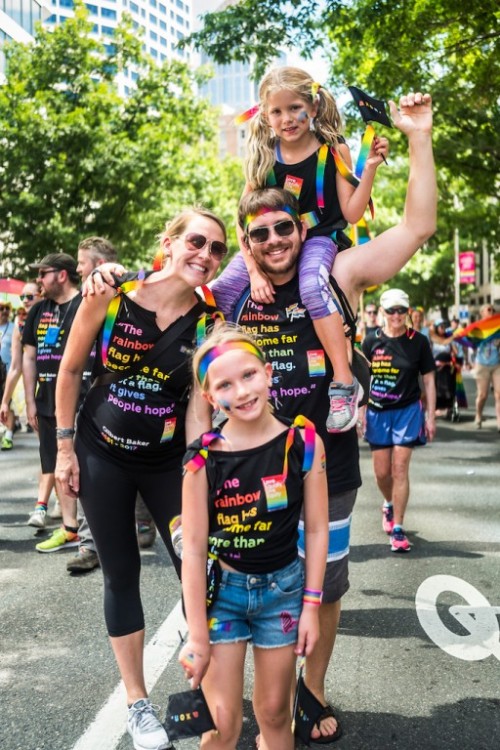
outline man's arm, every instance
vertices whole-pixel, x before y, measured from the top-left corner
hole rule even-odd
[[[404,215],[399,224],[384,232],[368,243],[345,250],[336,257],[333,274],[351,302],[357,305],[358,295],[369,286],[386,282],[400,270],[436,229],[437,195],[435,169],[432,148],[432,107],[430,95],[417,93],[401,97],[399,110],[390,102],[391,113],[395,125],[408,136],[410,168]]]
[[[36,374],[36,347],[26,344],[24,347],[22,366],[26,408],[26,414],[29,423],[33,429],[38,430],[37,418],[36,413],[35,394],[37,377]]]

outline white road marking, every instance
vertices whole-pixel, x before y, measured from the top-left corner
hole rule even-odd
[[[85,732],[76,743],[72,750],[115,750],[126,730],[126,697],[125,690],[122,680],[116,688]],[[147,690],[151,691],[174,655],[179,645],[179,631],[184,638],[187,631],[187,626],[182,612],[180,600],[144,649],[144,665]]]
[[[493,655],[500,660],[499,624],[497,618],[500,608],[491,605],[484,595],[469,583],[458,577],[447,575],[434,575],[423,581],[416,594],[416,610],[421,626],[432,640],[449,655],[468,661],[481,660]],[[449,630],[440,617],[436,607],[438,596],[445,591],[454,592],[462,597],[468,604],[464,605],[451,605],[449,611],[468,633],[464,635],[459,635]]]

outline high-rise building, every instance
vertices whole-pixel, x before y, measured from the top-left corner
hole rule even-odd
[[[190,33],[192,26],[192,0],[92,0],[84,3],[89,11],[89,19],[93,24],[92,34],[105,41],[105,46],[111,51],[116,27],[125,12],[131,16],[134,27],[142,33],[143,49],[160,64],[165,60],[177,59],[189,62],[189,52],[175,48],[178,41]],[[47,26],[62,23],[74,13],[74,0],[45,0],[51,4],[52,13],[46,22]],[[137,76],[137,72],[128,69],[124,76],[119,77],[118,82],[119,87],[126,95]]]
[[[2,49],[5,42],[11,40],[22,42],[29,42],[32,38],[35,28],[35,23],[46,19],[50,14],[50,0],[0,0],[0,75],[3,74],[5,61]]]

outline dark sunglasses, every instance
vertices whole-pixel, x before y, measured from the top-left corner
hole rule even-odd
[[[56,269],[52,268],[53,269],[49,269],[39,270],[38,273],[38,277],[42,279],[49,273],[55,272],[58,273],[60,269]]]
[[[221,260],[228,252],[227,246],[223,242],[215,240],[209,240],[203,235],[196,233],[190,233],[184,236],[185,243],[188,249],[192,251],[198,251],[203,249],[208,243],[209,254],[217,260]]]
[[[376,315],[377,311],[375,310],[367,310],[366,313],[370,315]]]
[[[0,305],[0,312],[2,312],[6,310],[10,310],[11,309],[10,306],[6,305]]]
[[[20,299],[24,301],[24,300],[29,301],[33,301],[37,295],[31,294],[21,294],[20,297]]]
[[[398,314],[400,315],[407,314],[408,311],[407,308],[401,307],[394,307],[386,309],[385,310],[385,314],[390,315]]]
[[[269,237],[271,229],[280,237],[290,236],[293,232],[296,224],[291,220],[283,220],[273,225],[257,227],[248,232],[248,236],[251,241],[256,244],[260,244],[266,242]]]

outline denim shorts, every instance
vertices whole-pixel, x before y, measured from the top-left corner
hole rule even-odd
[[[262,648],[275,648],[296,644],[298,635],[298,622],[302,609],[304,581],[304,569],[302,561],[298,558],[294,562],[275,572],[266,574],[248,574],[222,570],[222,578],[217,599],[210,611],[208,621],[210,641],[213,644],[252,641],[254,646]]]

